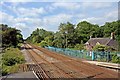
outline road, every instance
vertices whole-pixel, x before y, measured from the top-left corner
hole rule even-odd
[[[54,78],[62,79],[63,78],[67,78],[72,79],[79,78],[87,80],[92,79],[96,79],[96,78],[100,79],[104,79],[107,80],[111,78],[112,79],[118,78],[118,72],[117,72],[110,70],[107,69],[102,67],[97,66],[92,64],[86,63],[79,59],[72,58],[61,54],[58,54],[56,53],[43,48],[38,47],[33,45],[28,44],[24,44],[23,48],[27,51],[27,55],[32,59],[32,63],[28,63],[23,65],[21,65],[20,70],[24,72],[30,71],[34,71],[40,80],[41,79],[45,79],[49,80],[50,78],[50,80]]]

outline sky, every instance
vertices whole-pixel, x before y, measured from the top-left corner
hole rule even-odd
[[[0,3],[0,23],[7,24],[8,26],[16,28],[20,30],[23,35],[24,38],[26,38],[37,28],[42,28],[49,31],[54,31],[55,33],[58,29],[59,24],[62,23],[70,22],[74,24],[76,24],[82,21],[87,21],[93,24],[103,25],[106,22],[110,22],[118,20],[118,4],[117,0],[115,1],[117,2],[113,2],[110,0],[105,2],[105,0],[101,2],[95,2],[88,0],[84,2],[81,0],[65,0],[67,1],[61,0],[62,1],[58,0],[59,1],[53,0],[42,0],[38,2],[37,0],[29,0],[6,0],[8,1],[2,0]]]

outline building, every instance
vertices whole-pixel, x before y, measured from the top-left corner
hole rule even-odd
[[[92,51],[93,47],[98,44],[105,45],[106,46],[110,46],[112,49],[117,50],[118,48],[118,43],[115,39],[115,33],[113,33],[115,32],[111,33],[111,38],[93,38],[89,37],[91,38],[85,43],[85,46],[88,51]]]

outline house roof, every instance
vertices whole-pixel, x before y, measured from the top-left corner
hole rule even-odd
[[[108,38],[93,38],[89,39],[86,43],[88,43],[92,46],[94,46],[99,43],[99,44],[104,45],[111,46],[112,48],[117,49],[118,47],[118,42],[116,40]]]

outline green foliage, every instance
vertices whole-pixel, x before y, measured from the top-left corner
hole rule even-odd
[[[4,76],[8,74],[17,72],[19,68],[19,64],[18,66],[17,64],[12,66],[7,66],[3,64],[2,67],[3,67],[2,70],[2,76]]]
[[[41,47],[44,47],[48,45],[46,41],[41,41],[40,44]]]
[[[94,49],[92,50],[97,51],[109,51],[107,50],[111,51],[112,49],[113,48],[103,45],[98,44],[92,48]]]
[[[118,56],[116,55],[118,54],[113,54],[112,58],[112,62],[115,63],[119,63],[120,65],[120,57]]]
[[[120,26],[120,21],[112,21],[114,22],[109,23],[111,22],[106,22],[105,25],[101,26],[102,30],[103,30],[103,34],[104,36],[102,37],[110,37],[111,33],[111,32],[115,32],[115,33],[117,37],[120,33],[118,30],[118,29]]]
[[[45,41],[47,41],[45,42],[49,45],[47,46],[52,46],[53,44],[54,36],[52,35],[48,36],[43,40]]]
[[[6,66],[11,66],[17,64],[23,63],[25,61],[23,56],[22,55],[19,51],[18,49],[11,48],[4,53],[6,54],[3,54],[2,58],[3,64],[8,65]]]
[[[88,40],[90,36],[95,37],[101,37],[101,33],[99,29],[99,26],[97,25],[92,24],[86,21],[81,21],[83,22],[78,23],[76,29],[76,31],[77,37],[80,42],[80,43],[84,43],[88,41],[86,40]]]
[[[47,31],[43,29],[39,29],[37,28],[36,30],[32,32],[32,33],[27,39],[28,42],[35,43],[39,43],[43,40],[48,36],[54,35],[53,34],[53,32]]]
[[[105,37],[110,38],[112,32],[115,32],[115,38],[119,43],[120,45],[120,21],[118,20],[119,21],[107,22],[106,21],[105,25],[101,26],[94,24],[92,24],[86,21],[78,22],[80,23],[76,24],[76,28],[75,25],[69,22],[65,23],[61,23],[58,27],[58,31],[54,33],[49,31],[47,31],[43,29],[37,29],[34,31],[33,32],[27,39],[27,41],[34,43],[41,43],[41,41],[46,41],[46,42],[48,46],[52,46],[62,48],[75,48],[80,47],[77,49],[83,49],[83,47],[77,44],[83,44],[87,42],[90,38],[91,35],[93,37],[91,38],[102,37],[100,38]],[[110,48],[108,48],[108,47],[104,49],[106,50]]]
[[[69,22],[65,23],[61,23],[59,27],[59,31],[60,35],[57,36],[59,36],[58,39],[61,37],[62,39],[62,43],[59,44],[63,44],[64,48],[68,48],[66,47],[71,48],[74,46],[74,41],[75,41],[74,37],[75,33],[74,35],[75,28],[74,30],[74,25]]]
[[[1,30],[0,35],[2,35],[2,47],[8,47],[12,46],[17,47],[18,43],[22,42],[23,40],[21,33],[20,35],[20,30],[18,30],[14,28],[8,27],[8,25],[2,24],[0,24],[0,26]]]
[[[78,50],[83,50],[84,49],[84,45],[82,44],[76,44],[74,48]]]
[[[9,69],[8,66],[4,65],[2,65],[3,69],[2,67],[2,76],[7,75],[9,73]]]
[[[25,62],[25,60],[22,54],[19,50],[18,48],[8,48],[4,51],[6,52],[2,55],[2,75],[5,75],[11,73],[17,72],[19,66],[17,65],[20,64],[21,64]]]

